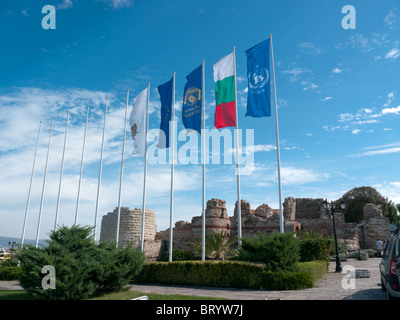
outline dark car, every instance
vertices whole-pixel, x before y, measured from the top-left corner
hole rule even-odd
[[[390,238],[384,250],[381,262],[379,266],[381,276],[381,280],[382,290],[387,292],[387,297],[389,300],[397,298],[400,298],[400,287],[399,283],[398,270],[396,267],[397,262],[395,257],[398,257],[399,251],[398,245],[399,233]]]

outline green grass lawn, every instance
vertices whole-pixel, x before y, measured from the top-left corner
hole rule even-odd
[[[125,290],[117,292],[108,294],[90,299],[88,300],[128,300],[136,298],[143,296],[147,296],[149,300],[225,300],[211,297],[203,297],[180,295],[165,295],[153,293],[146,293],[135,291]],[[30,296],[23,290],[0,290],[0,300],[35,300]]]

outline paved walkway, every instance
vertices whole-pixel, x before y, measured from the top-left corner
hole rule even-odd
[[[386,300],[386,295],[381,289],[380,283],[379,264],[381,259],[377,258],[371,258],[365,261],[361,261],[350,259],[342,263],[343,273],[338,273],[334,272],[335,266],[335,262],[330,262],[329,271],[326,276],[317,283],[315,288],[292,291],[272,291],[254,290],[234,289],[212,288],[210,287],[204,288],[181,286],[167,286],[131,284],[131,290],[139,291],[145,293],[173,294],[223,298],[235,300],[338,300]],[[354,267],[357,270],[366,270],[370,271],[370,277],[353,279],[354,283],[353,289],[348,278],[343,278],[349,273],[345,271],[348,266]],[[23,290],[17,281],[0,281],[0,290]],[[342,283],[348,286],[348,289],[343,288]]]
[[[183,286],[166,286],[133,284],[131,290],[139,291],[145,293],[174,294],[223,298],[235,300],[386,300],[386,295],[381,289],[379,268],[380,258],[371,258],[365,261],[360,261],[352,259],[342,262],[343,273],[335,273],[335,262],[330,262],[329,271],[324,278],[319,281],[314,288],[302,290],[280,291],[247,290],[243,289],[203,288],[198,288]],[[349,274],[346,269],[353,267],[357,270],[367,270],[371,273],[369,278],[359,278],[353,279],[353,287],[349,279],[344,277]],[[343,288],[342,281],[347,287],[347,289]]]

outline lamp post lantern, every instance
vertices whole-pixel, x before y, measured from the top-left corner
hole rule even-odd
[[[333,227],[335,244],[336,258],[336,266],[335,271],[337,272],[341,272],[342,270],[341,264],[340,261],[338,246],[337,241],[337,237],[335,221],[335,216],[334,212],[335,208],[335,204],[333,202],[329,203],[328,202],[326,199],[323,203],[325,209],[328,213],[330,211],[332,218]],[[340,207],[343,211],[345,208],[345,204],[343,200],[342,200],[340,204]]]

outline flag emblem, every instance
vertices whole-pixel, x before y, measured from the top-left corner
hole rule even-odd
[[[192,87],[188,89],[185,95],[184,102],[185,105],[192,106],[196,104],[201,98],[201,91],[200,89],[195,87]]]
[[[256,66],[253,72],[249,73],[248,78],[249,76],[249,84],[250,88],[258,92],[259,93],[263,92],[265,89],[265,85],[268,83],[269,79],[269,72],[267,69]]]

